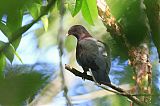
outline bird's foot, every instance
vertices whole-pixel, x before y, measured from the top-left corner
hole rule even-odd
[[[85,80],[85,76],[87,75],[87,72],[83,72],[83,74],[82,79]]]

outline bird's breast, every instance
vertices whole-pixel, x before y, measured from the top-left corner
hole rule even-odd
[[[76,54],[76,59],[79,65],[83,66],[86,65],[87,57],[84,55],[88,53],[87,52],[85,48],[81,45],[77,45]]]
[[[90,67],[90,66],[96,57],[97,53],[98,55],[97,51],[98,53],[98,48],[95,42],[91,40],[86,39],[88,40],[83,40],[78,42],[77,44],[76,53],[76,58],[78,63],[82,66]]]

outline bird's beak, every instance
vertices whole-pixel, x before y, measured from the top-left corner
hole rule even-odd
[[[66,35],[67,36],[69,36],[68,32]]]
[[[66,36],[70,36],[72,34],[68,34],[67,32]]]

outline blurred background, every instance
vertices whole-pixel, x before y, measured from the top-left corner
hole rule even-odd
[[[72,17],[70,11],[66,9],[63,17],[59,14],[59,10],[55,7],[49,14],[45,16],[49,19],[46,21],[39,21],[33,25],[30,29],[23,34],[21,41],[16,51],[22,61],[22,63],[15,55],[12,64],[8,58],[0,81],[0,105],[4,106],[33,105],[40,105],[42,102],[44,106],[68,106],[67,98],[70,100],[73,106],[129,106],[131,102],[127,98],[113,93],[105,90],[98,87],[92,82],[81,78],[76,76],[64,68],[66,63],[71,66],[82,72],[83,72],[82,68],[77,64],[75,56],[76,42],[77,44],[76,38],[72,36],[66,36],[68,29],[72,26],[78,24],[83,25],[91,34],[95,38],[107,43],[111,47],[112,61],[112,66],[109,75],[112,83],[126,90],[130,89],[134,86],[135,82],[133,79],[134,74],[133,70],[129,64],[125,54],[121,53],[122,49],[118,46],[107,31],[105,26],[99,18],[94,21],[94,26],[90,25],[84,20],[83,16],[80,11],[75,17]],[[150,57],[153,68],[153,89],[154,95],[152,100],[154,104],[152,106],[158,106],[160,103],[160,96],[156,95],[160,90],[160,65],[158,62],[158,55],[155,47],[152,42],[150,46]],[[23,16],[22,26],[23,26],[29,23],[33,20],[33,15],[27,14]],[[0,30],[0,40],[4,42],[8,42],[8,38]],[[62,42],[61,46],[63,51],[62,58],[60,52],[60,39]],[[64,76],[64,80],[60,70],[62,61],[62,68]],[[2,19],[4,22],[7,18],[3,15]],[[67,89],[67,91],[62,90],[64,85]],[[61,31],[59,34],[59,29]],[[67,93],[67,96],[64,94]]]

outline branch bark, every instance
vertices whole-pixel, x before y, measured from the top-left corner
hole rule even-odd
[[[109,32],[113,39],[117,42],[121,42],[121,44],[128,52],[128,57],[130,61],[130,65],[133,67],[135,74],[135,79],[136,85],[135,83],[136,88],[134,92],[134,93],[139,94],[151,94],[152,82],[152,66],[149,59],[149,50],[146,42],[149,40],[147,38],[143,41],[136,47],[128,42],[128,41],[122,27],[120,27],[124,25],[120,25],[112,15],[109,8],[106,4],[105,2],[106,1],[102,2],[103,0],[96,0],[98,1],[97,6],[98,4],[98,10],[99,16],[100,16],[102,21],[106,27],[108,32]],[[150,104],[151,100],[151,97],[147,97],[143,96],[144,97],[140,97],[140,100],[148,104]],[[100,5],[100,2],[104,4],[102,5]]]
[[[120,95],[124,96],[131,100],[135,103],[140,106],[144,106],[145,104],[140,101],[139,99],[134,96],[133,96],[124,90],[123,89],[111,84],[102,82],[100,83],[106,86],[99,85],[99,87],[104,88],[102,89],[106,89],[106,87],[109,87],[116,91],[118,91],[117,94]],[[70,65],[65,65],[65,69],[69,71],[74,74],[74,75],[88,80],[93,81],[94,81],[92,77],[93,76],[85,75],[76,69],[72,67],[68,66]]]

